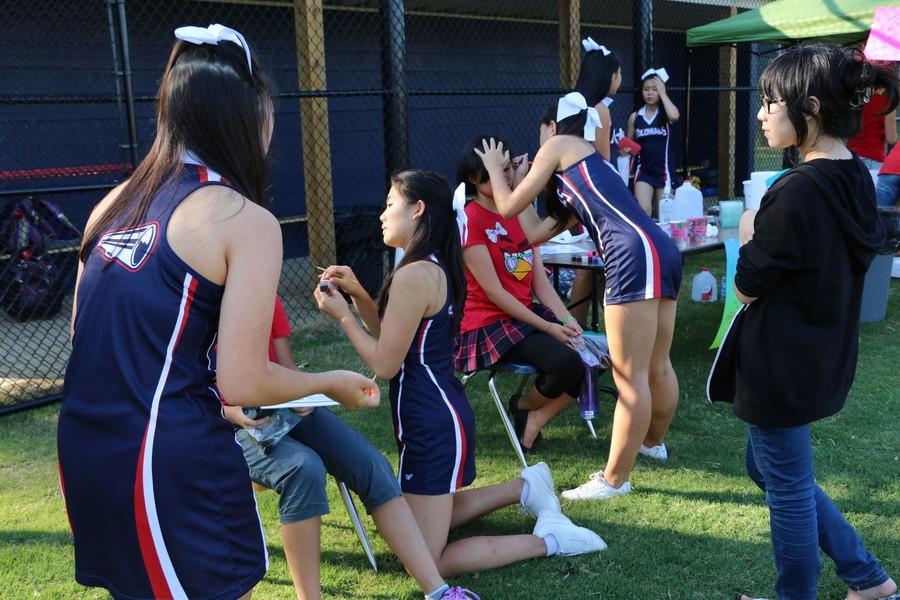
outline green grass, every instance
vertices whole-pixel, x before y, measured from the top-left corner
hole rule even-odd
[[[745,429],[725,405],[709,406],[703,392],[712,354],[707,348],[717,328],[722,304],[694,305],[684,293],[672,358],[681,383],[681,404],[668,441],[672,458],[664,466],[640,458],[632,478],[635,494],[603,503],[564,503],[564,510],[574,521],[598,530],[611,547],[607,552],[585,557],[540,559],[453,580],[479,592],[483,598],[728,599],[740,590],[771,597],[774,574],[764,498],[742,472]],[[817,478],[892,574],[900,576],[900,442],[900,281],[892,281],[888,321],[862,326],[860,357],[855,386],[844,411],[813,426]],[[105,598],[107,593],[80,587],[74,581],[71,539],[57,483],[55,433],[58,405],[0,418],[0,598]],[[332,483],[328,485],[334,513],[323,520],[322,583],[325,598],[415,599],[422,596],[376,533],[370,519],[365,517],[381,568],[377,575],[369,569]],[[608,447],[610,404],[603,404],[598,440],[590,439],[574,408],[566,411],[548,426],[540,452],[531,459],[548,461],[559,489],[574,486],[603,464]],[[481,377],[470,382],[470,399],[478,419],[477,448],[478,486],[515,477],[517,466]],[[267,599],[291,599],[293,593],[279,537],[275,493],[258,494],[271,557],[271,569],[253,597]],[[333,334],[297,339],[297,356],[313,369],[363,368],[351,347]],[[386,393],[381,408],[344,415],[358,428],[397,465]],[[511,507],[465,527],[454,535],[530,533],[534,522]],[[828,559],[824,559],[818,598],[843,599],[845,590]],[[719,254],[690,258],[685,269],[685,282],[707,263],[719,277],[724,258]]]

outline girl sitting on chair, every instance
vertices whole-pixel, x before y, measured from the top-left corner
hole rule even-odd
[[[513,394],[509,400],[509,408],[523,452],[531,451],[538,441],[542,427],[579,394],[583,383],[584,371],[580,357],[569,345],[570,338],[580,335],[582,330],[577,321],[568,311],[549,281],[536,248],[525,232],[533,223],[519,221],[527,215],[505,218],[497,211],[489,176],[475,149],[494,136],[478,136],[465,145],[457,167],[457,182],[465,186],[465,198],[475,198],[466,205],[467,227],[463,247],[463,259],[466,269],[466,301],[455,358],[457,371],[470,372],[487,368],[501,360],[528,364],[538,369],[539,373],[534,385],[523,398]],[[507,183],[513,187],[513,167],[507,159],[502,169]]]

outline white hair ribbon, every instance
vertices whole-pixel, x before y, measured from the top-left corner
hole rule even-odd
[[[605,46],[599,44],[590,37],[588,37],[582,40],[582,44],[586,52],[595,51],[601,51],[603,54],[603,56],[609,56],[612,52]]]
[[[557,124],[567,118],[585,111],[587,112],[586,121],[584,129],[584,139],[593,142],[596,138],[596,129],[602,128],[598,112],[595,108],[587,106],[584,96],[578,92],[572,92],[560,98],[558,102],[556,118]]]
[[[642,82],[650,77],[655,76],[659,78],[664,84],[669,80],[669,76],[665,68],[651,68],[644,72],[641,78]]]
[[[213,45],[217,45],[222,41],[227,41],[235,43],[243,49],[245,53],[249,70],[252,76],[252,64],[249,46],[241,33],[235,30],[220,24],[213,24],[205,28],[194,26],[185,26],[177,28],[174,33],[176,38],[188,42],[198,45],[208,44]]]
[[[456,221],[459,231],[461,244],[465,245],[467,238],[467,215],[465,210],[466,200],[466,187],[463,181],[456,189],[453,196],[452,207],[455,214]]]

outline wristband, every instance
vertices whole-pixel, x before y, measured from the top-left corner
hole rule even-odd
[[[574,316],[570,315],[566,317],[561,321],[561,325],[565,326],[569,323],[577,320]]]
[[[544,333],[548,333],[554,323],[551,322],[550,321],[544,331]]]

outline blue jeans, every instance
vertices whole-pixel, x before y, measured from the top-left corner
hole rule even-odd
[[[239,429],[235,435],[250,469],[251,479],[276,491],[279,495],[279,510],[281,524],[288,524],[327,514],[329,510],[325,483],[326,473],[331,474],[342,481],[359,496],[369,513],[390,500],[401,495],[400,487],[389,462],[364,436],[327,409],[318,408],[304,418],[278,443],[267,449],[261,448],[244,429]]]
[[[878,176],[876,191],[876,201],[878,206],[887,206],[891,207],[895,206],[900,195],[900,175],[884,174]]]
[[[859,590],[876,586],[887,581],[888,575],[879,562],[867,552],[857,532],[843,517],[827,495],[816,484],[813,471],[812,450],[809,425],[787,428],[763,428],[750,425],[746,452],[746,467],[749,477],[766,493],[766,503],[770,512],[770,526],[777,573],[775,589],[778,600],[815,600],[820,566],[819,547],[835,562],[838,576],[852,589]]]

